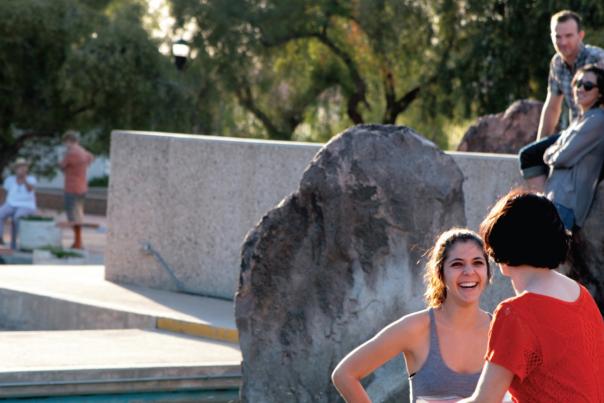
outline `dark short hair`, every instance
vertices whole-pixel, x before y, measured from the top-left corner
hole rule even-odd
[[[579,74],[583,73],[584,74],[589,72],[592,73],[596,76],[596,84],[600,95],[598,99],[592,108],[598,107],[604,103],[604,63],[599,64],[592,64],[586,65],[579,69],[578,69],[573,78],[572,82],[573,86]]]
[[[424,295],[427,305],[431,307],[438,307],[443,304],[447,296],[444,275],[444,263],[447,258],[452,247],[459,242],[473,242],[483,253],[484,258],[487,265],[487,276],[490,281],[491,277],[491,271],[488,262],[488,257],[484,249],[484,245],[482,240],[478,234],[466,228],[453,228],[440,234],[436,241],[434,246],[426,253],[428,256],[428,261],[425,268],[424,280],[427,288]]]
[[[550,24],[557,23],[563,23],[570,20],[574,20],[576,23],[578,32],[582,31],[582,20],[581,16],[577,13],[569,10],[562,10],[551,16]]]
[[[535,267],[554,269],[566,260],[570,246],[570,236],[565,229],[557,211],[552,202],[542,195],[532,193],[518,189],[509,193],[497,202],[480,225],[480,233],[484,240],[487,253],[497,262],[513,266],[527,265]]]

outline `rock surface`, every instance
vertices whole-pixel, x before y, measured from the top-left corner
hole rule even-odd
[[[569,275],[584,285],[591,293],[598,304],[600,310],[604,316],[604,232],[602,223],[604,223],[604,181],[601,181],[598,187],[595,198],[587,218],[582,229],[578,231],[575,236],[573,259],[573,269]]]
[[[524,146],[535,140],[541,111],[543,103],[538,101],[526,100],[521,100],[513,103],[505,112],[481,117],[465,133],[458,147],[457,151],[465,151],[515,154]]]
[[[333,139],[320,150],[304,173],[299,189],[270,211],[246,237],[243,247],[239,290],[235,301],[236,317],[243,357],[243,380],[241,395],[244,402],[338,402],[337,393],[330,380],[330,373],[342,357],[388,323],[409,312],[423,308],[422,255],[442,230],[465,224],[461,171],[452,159],[410,129],[400,126],[362,125],[348,130]],[[408,394],[402,358],[398,357],[368,378],[366,384],[375,402],[406,401]]]

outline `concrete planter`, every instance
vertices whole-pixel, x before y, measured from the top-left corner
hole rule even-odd
[[[18,243],[19,249],[32,250],[46,246],[53,246],[60,247],[62,243],[62,233],[53,220],[46,221],[21,219],[19,225],[19,241]]]

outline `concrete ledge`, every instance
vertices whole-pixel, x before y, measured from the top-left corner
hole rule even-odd
[[[209,373],[200,368],[191,368],[187,367],[173,368],[189,374],[182,377],[163,377],[161,368],[149,368],[132,374],[133,370],[125,370],[117,369],[97,371],[53,371],[54,376],[62,380],[59,381],[49,381],[44,379],[49,372],[30,372],[14,373],[16,377],[31,378],[40,378],[41,380],[37,382],[32,381],[23,383],[4,383],[0,381],[0,398],[41,397],[73,395],[104,394],[143,392],[153,392],[199,390],[238,390],[241,380],[239,365],[234,365],[229,368],[233,374],[224,374]],[[114,378],[88,380],[76,380],[72,378],[86,375],[92,377],[105,377],[110,371]],[[207,366],[211,370],[215,369],[211,366]]]
[[[464,178],[463,186],[467,227],[474,230],[478,230],[479,225],[497,199],[506,194],[512,189],[521,185],[523,181],[520,175],[518,161],[515,155],[462,152],[446,152],[451,155],[462,171]]]
[[[152,329],[158,328],[207,338],[237,342],[238,338],[231,301],[221,300],[133,286],[121,286],[104,280],[104,268],[100,266],[0,266],[0,317],[0,328],[7,330],[68,330],[91,329],[120,329],[129,328]]]
[[[237,346],[227,343],[206,340],[160,332],[137,330],[111,330],[105,331],[17,332],[0,332],[0,355],[4,358],[0,371],[0,397],[66,396],[64,395],[128,392],[221,389],[238,389],[241,375],[240,365],[241,355]]]
[[[239,341],[238,331],[234,329],[221,328],[200,323],[195,323],[166,318],[157,318],[156,323],[156,329],[185,334],[195,336],[218,340],[222,340],[234,343],[238,343]]]
[[[4,302],[0,308],[0,327],[4,330],[73,330],[96,329],[121,329],[130,328],[153,329],[155,325],[155,318],[151,316],[130,313],[130,312],[114,310],[38,294],[31,292],[7,289],[3,287],[0,291],[0,300]]]

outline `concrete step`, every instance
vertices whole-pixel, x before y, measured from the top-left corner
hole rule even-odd
[[[231,395],[238,390],[241,376],[241,355],[238,345],[234,344],[159,331],[129,329],[125,330],[52,331],[0,332],[0,398],[98,395],[171,392],[198,396],[185,401],[199,401],[199,391],[231,391]]]
[[[213,339],[237,343],[238,335],[235,324],[233,302],[217,299],[134,286],[120,285],[104,280],[104,266],[20,266],[0,265],[0,330],[73,330],[96,329],[160,329]]]

